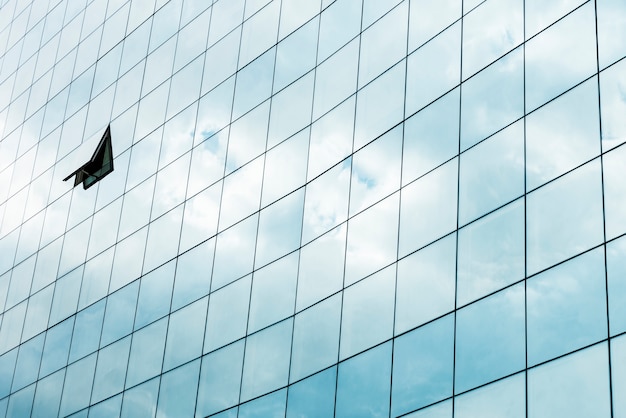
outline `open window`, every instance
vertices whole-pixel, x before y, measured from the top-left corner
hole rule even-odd
[[[113,171],[114,170],[110,128],[110,124],[106,130],[95,151],[90,160],[82,166],[65,178],[64,181],[68,180],[75,175],[74,187],[82,182],[85,190],[87,189]]]

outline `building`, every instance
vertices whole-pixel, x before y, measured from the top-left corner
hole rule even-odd
[[[148,417],[532,417],[626,417],[626,185],[626,3],[622,0],[213,0],[0,0],[0,417]],[[89,170],[91,188],[75,187],[62,180],[99,154],[94,152],[109,125],[115,169],[103,179]]]

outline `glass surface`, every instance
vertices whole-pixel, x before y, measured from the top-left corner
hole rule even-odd
[[[444,317],[399,337],[395,341],[393,352],[393,363],[391,413],[394,417],[430,404],[452,395],[454,355],[454,315],[448,315]]]
[[[305,129],[280,144],[274,148],[267,152],[264,170],[263,185],[261,205],[263,207],[275,201],[293,191],[305,183],[306,177],[306,168],[308,153],[309,137],[310,131]]]
[[[287,391],[284,389],[279,391],[275,392],[253,400],[240,406],[238,417],[243,418],[263,418],[268,417],[277,418],[281,418],[285,416],[286,400]]]
[[[399,192],[391,196],[362,212],[348,221],[344,285],[349,285],[371,274],[395,261],[397,256],[399,197]]]
[[[286,418],[295,418],[313,416],[332,416],[334,412],[334,405],[336,378],[336,366],[326,370],[290,386],[289,388],[287,405]]]
[[[449,401],[445,401],[426,408],[406,416],[409,418],[452,418],[452,402],[450,399]]]
[[[405,81],[405,71],[406,65],[404,59],[382,75],[359,91],[356,98],[357,102],[356,109],[354,133],[354,149],[359,149],[398,123],[402,121],[404,113]],[[409,76],[413,75],[409,71]]]
[[[402,169],[402,180],[403,186],[432,170],[457,154],[459,150],[459,95],[460,89],[456,88],[433,103],[407,119],[404,124],[404,133]]]
[[[391,266],[359,282],[344,291],[340,348],[340,359],[347,358],[389,338],[393,335],[395,276],[395,266]]]
[[[34,396],[35,390],[35,385],[32,385],[19,391],[13,393],[9,399],[7,410],[7,416],[10,417],[30,416],[32,408],[32,404]]]
[[[106,303],[106,300],[102,300],[79,312],[76,316],[72,341],[70,349],[69,362],[75,361],[97,350],[99,346]]]
[[[306,127],[311,121],[311,112],[313,101],[314,73],[310,72],[272,97],[272,111],[269,120],[268,141],[267,146],[271,147],[275,145]]]
[[[205,297],[171,314],[168,326],[168,335],[165,350],[165,354],[163,362],[163,369],[168,370],[193,359],[201,355],[204,336],[202,331],[205,327],[208,297]]]
[[[135,332],[132,337],[132,342],[128,362],[128,370],[125,383],[126,389],[157,375],[161,372],[168,322],[166,317],[152,324]]]
[[[363,353],[344,362],[339,364],[337,382],[337,387],[335,411],[335,416],[339,418],[350,417],[377,416],[388,416],[389,410],[392,346],[390,341]]]
[[[56,281],[55,288],[55,292],[52,304],[49,321],[49,325],[53,325],[68,317],[76,312],[83,270],[82,266],[69,273]],[[19,322],[20,326],[23,320]],[[4,332],[4,327],[2,331]]]
[[[458,161],[454,159],[407,186],[402,191],[402,199],[400,211],[400,225],[399,256],[402,257],[422,247],[454,230],[457,224],[457,204]]]
[[[293,314],[295,303],[298,262],[298,253],[293,253],[256,271],[253,276],[248,323],[248,333],[252,333],[258,330],[281,320]]]
[[[525,309],[524,284],[520,283],[466,307],[458,311],[456,327],[455,378],[455,392],[459,393],[518,371],[525,367]]]
[[[339,344],[341,309],[341,295],[335,295],[311,307],[295,316],[290,373],[290,382],[296,381],[331,365],[337,361]]]
[[[228,228],[257,211],[259,207],[262,185],[262,180],[264,156],[262,155],[251,162],[233,173],[224,179],[224,183],[220,208],[219,230],[222,231]],[[247,219],[248,223],[257,218],[254,216]],[[220,243],[220,236],[217,242],[219,253]],[[241,223],[237,227],[242,228]]]
[[[291,343],[292,339],[293,319],[289,319],[251,335],[247,338],[242,380],[240,401],[245,401],[273,390],[285,385],[288,381]]]
[[[179,206],[152,222],[149,227],[143,266],[143,273],[148,272],[173,258],[177,255],[183,214],[183,204]]]
[[[119,416],[122,402],[122,394],[117,395],[117,396],[110,398],[105,401],[98,404],[89,408],[89,417],[96,418],[104,418],[112,416]]]
[[[226,175],[240,168],[250,161],[262,154],[266,147],[266,142],[268,126],[268,120],[270,108],[270,101],[266,101],[231,124],[226,162]]]
[[[461,306],[483,296],[523,279],[525,274],[524,258],[525,254],[524,241],[525,236],[524,225],[524,202],[522,198],[459,230],[458,249],[457,296],[457,305]]]
[[[301,236],[303,215],[304,197],[304,187],[300,189],[262,210],[259,215],[259,224],[257,234],[255,258],[255,268],[262,266],[282,256],[291,252],[299,247]]]
[[[527,0],[525,6],[526,22],[526,37],[529,38],[558,20],[585,2],[584,0],[567,0],[559,2],[547,2],[540,0]]]
[[[611,417],[609,388],[608,355],[607,344],[603,343],[543,365],[528,372],[528,418],[564,416],[573,417]]]
[[[176,273],[172,298],[172,310],[176,310],[184,306],[209,293],[211,278],[211,271],[213,263],[214,248],[215,240],[211,240],[179,256],[176,263]]]
[[[37,380],[44,342],[45,334],[41,334],[36,337],[24,343],[20,346],[15,368],[11,390],[14,392],[19,390],[36,381]],[[9,369],[4,369],[5,373]]]
[[[612,339],[610,342],[611,356],[611,377],[613,397],[612,396],[613,406],[613,413],[615,417],[622,417],[626,412],[626,401],[621,397],[615,395],[623,392],[626,387],[626,337],[622,336],[622,337]]]
[[[222,410],[237,404],[239,400],[244,348],[244,342],[240,341],[210,353],[202,359],[202,365],[200,373],[196,414],[202,416],[206,416]]]
[[[478,142],[519,118],[524,114],[524,93],[523,48],[517,48],[486,68],[464,83],[461,105],[461,149],[463,150]],[[510,6],[504,3],[505,7]]]
[[[193,416],[196,401],[198,380],[200,365],[200,360],[198,359],[162,375],[158,399],[157,416]]]
[[[607,337],[607,326],[606,291],[603,248],[598,248],[575,258],[528,280],[527,288],[528,344],[528,364],[533,365],[596,342]]]
[[[210,295],[209,307],[206,322],[204,354],[215,349],[221,347],[246,335],[251,284],[251,277],[247,276],[235,282],[216,291]]]
[[[275,92],[280,90],[297,79],[310,70],[315,66],[317,47],[317,39],[319,27],[319,18],[314,18],[308,22],[278,44],[275,68],[273,91]],[[299,14],[303,15],[311,12],[311,8],[319,8],[315,1],[300,3],[292,0],[283,2],[281,13],[281,21],[288,21],[295,18]],[[280,33],[284,33],[289,30],[282,26],[282,22],[279,28]]]
[[[399,189],[400,185],[402,150],[402,126],[398,126],[380,137],[353,154],[350,192],[349,217],[365,209]]]
[[[175,266],[175,262],[169,262],[141,278],[135,318],[134,329],[138,329],[156,320],[169,313],[172,294]]]
[[[50,411],[58,411],[60,403],[63,387],[63,383],[65,375],[65,370],[61,370],[40,380],[37,383],[35,395],[31,412],[31,417],[36,418],[43,418],[49,416]]]
[[[102,347],[132,332],[138,298],[140,281],[136,281],[113,294],[108,297],[105,315],[102,330],[100,345]]]
[[[601,203],[600,160],[595,160],[527,195],[527,274],[531,275],[594,246],[603,241],[603,228]]]
[[[116,245],[109,289],[109,292],[113,292],[134,280],[140,276],[143,262],[143,258],[148,230],[148,227],[144,227],[123,240],[118,242]]]
[[[527,111],[534,109],[580,82],[595,72],[597,64],[596,57],[594,14],[593,4],[587,3],[526,43],[525,54],[526,74],[526,107]]]
[[[597,80],[593,78],[534,112],[527,117],[526,140],[527,151],[526,155],[527,161],[526,173],[527,179],[527,190],[531,190],[600,154],[600,132],[598,112],[598,103]]]
[[[95,353],[68,366],[65,379],[59,412],[60,416],[64,416],[88,406],[93,382],[95,368],[96,364],[97,354]]]
[[[237,81],[234,96],[232,116],[233,120],[238,118],[262,102],[270,96],[272,87],[273,71],[275,60],[276,48],[272,48],[241,69],[237,74]]]
[[[244,22],[242,28],[242,38],[239,56],[239,68],[243,67],[269,48],[276,43],[277,37],[279,17],[280,15],[280,1],[272,1],[270,4],[264,7]],[[246,2],[246,8],[250,7],[250,2]]]
[[[599,63],[601,69],[626,55],[625,29],[623,23],[626,18],[626,7],[622,2],[614,0],[599,0],[596,5],[597,17],[598,43]]]
[[[524,193],[524,123],[520,121],[508,127],[462,154],[460,163],[459,198],[459,223],[462,225],[518,197]]]
[[[456,23],[441,33],[407,57],[406,114],[411,114],[421,109],[459,84],[460,80],[461,56],[460,52],[461,44],[461,23]]]
[[[359,61],[359,44],[358,39],[354,39],[316,67],[316,84],[314,93],[313,114],[313,119],[315,120],[332,109],[356,91],[357,85],[357,73]]]
[[[459,418],[473,418],[478,416],[488,418],[504,417],[517,418],[526,418],[526,398],[525,394],[526,390],[526,381],[524,372],[513,376],[464,394],[455,399],[455,416]]]
[[[94,385],[91,397],[91,403],[96,403],[113,395],[120,392],[124,389],[124,383],[126,375],[131,339],[129,336],[100,350],[94,378]]]
[[[409,1],[404,1],[368,28],[362,32],[360,49],[358,82],[359,88],[367,84],[380,74],[395,64],[406,55],[407,23]],[[370,24],[365,22],[365,15],[368,8],[389,6],[380,1],[364,3],[364,28]],[[397,4],[398,0],[391,1]]]
[[[72,317],[49,329],[46,334],[46,338],[40,367],[39,376],[44,377],[66,365],[69,353],[72,333],[74,324],[74,317]]]
[[[253,268],[258,220],[258,215],[253,215],[232,227],[221,233],[217,237],[211,289],[216,290],[251,272]]]
[[[156,412],[157,400],[158,395],[160,378],[158,377],[138,386],[137,386],[124,392],[122,407],[121,416],[125,418],[133,418],[137,417],[148,418],[153,418]]]
[[[616,237],[626,232],[626,216],[623,210],[626,200],[626,186],[620,178],[626,166],[626,147],[622,146],[606,154],[603,159],[604,204],[605,223],[606,239],[608,240]]]
[[[336,0],[327,7],[322,10],[318,43],[318,62],[323,61],[358,34],[360,30],[361,24],[362,1],[354,0]]]
[[[626,331],[626,307],[622,302],[626,296],[626,282],[623,277],[626,277],[626,238],[621,238],[606,245],[606,262],[607,274],[608,296],[610,334],[613,335]]]
[[[399,261],[397,268],[396,308],[395,317],[395,334],[398,335],[415,327],[453,310],[455,302],[456,250],[456,236],[452,234]]]
[[[626,123],[621,116],[626,109],[626,100],[620,92],[620,87],[626,83],[626,60],[622,60],[611,67],[600,73],[600,96],[602,132],[602,150],[606,151],[626,141]]]
[[[26,341],[46,329],[52,300],[54,286],[49,284],[46,288],[30,297],[22,331],[22,341]]]

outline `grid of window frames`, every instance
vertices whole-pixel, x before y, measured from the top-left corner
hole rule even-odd
[[[626,417],[626,411],[626,74],[626,3],[622,0],[105,0],[0,0],[0,417],[144,417],[496,417]],[[88,190],[61,181],[89,158],[110,122],[116,170]]]

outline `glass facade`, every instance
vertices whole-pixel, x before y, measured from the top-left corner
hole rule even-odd
[[[0,0],[0,417],[370,417],[453,418],[626,417],[626,93],[626,1],[615,0]],[[114,171],[84,189],[62,180],[90,159],[109,124]]]

